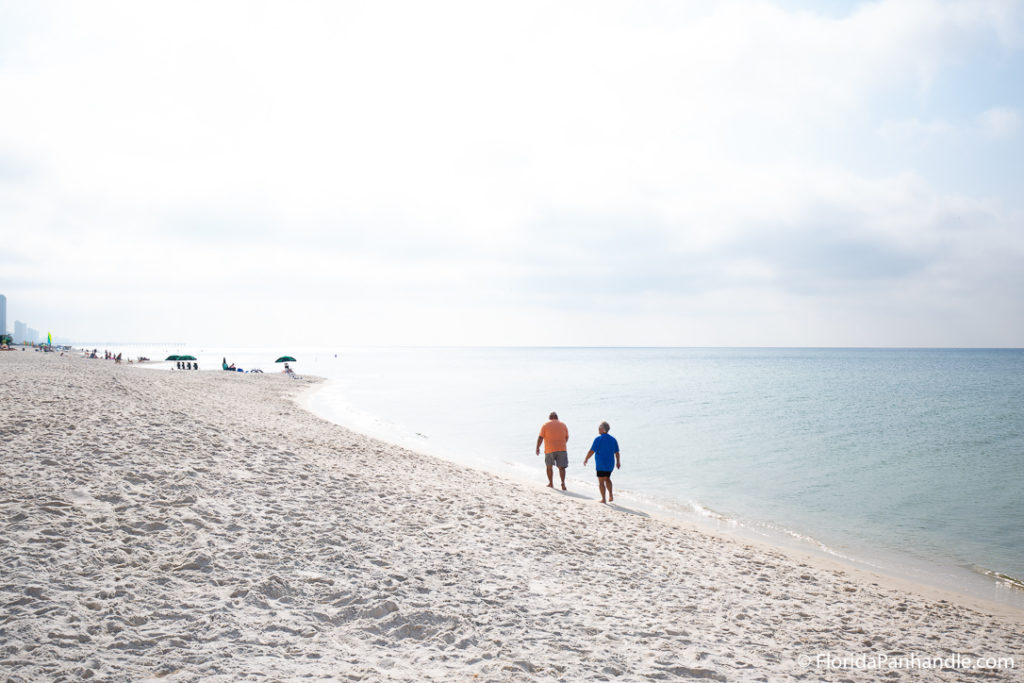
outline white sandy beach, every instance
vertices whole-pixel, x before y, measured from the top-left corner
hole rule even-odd
[[[293,400],[317,380],[217,372],[159,372],[78,357],[20,351],[0,353],[0,680],[205,680],[328,678],[343,680],[879,680],[1024,680],[1024,613],[903,585],[864,573],[706,533],[543,488],[540,465],[535,486],[516,482],[381,443],[319,419]],[[921,667],[931,658],[1014,657],[1016,668],[888,669],[891,662]]]

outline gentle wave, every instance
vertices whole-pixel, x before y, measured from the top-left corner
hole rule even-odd
[[[1024,591],[1024,580],[993,570],[987,569],[976,564],[973,568],[974,571],[984,576],[991,578],[1001,585],[1015,590]]]

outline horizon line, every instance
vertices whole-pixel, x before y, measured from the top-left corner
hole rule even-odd
[[[886,345],[871,346],[843,345],[626,345],[552,345],[548,344],[498,345],[478,344],[472,345],[432,344],[344,344],[335,346],[282,343],[267,345],[237,345],[217,343],[209,344],[169,341],[146,342],[138,341],[73,341],[66,344],[73,346],[90,345],[128,346],[179,346],[225,348],[256,348],[293,347],[311,349],[349,348],[366,349],[739,349],[758,350],[787,349],[818,350],[1024,350],[1023,346],[954,346]]]

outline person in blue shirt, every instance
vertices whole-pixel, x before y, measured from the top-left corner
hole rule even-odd
[[[585,467],[591,456],[595,456],[595,464],[599,487],[602,498],[601,502],[605,503],[606,491],[607,489],[607,502],[614,501],[611,477],[612,469],[621,469],[619,446],[616,439],[609,434],[610,428],[608,422],[602,422],[599,426],[599,435],[594,441],[583,462]]]

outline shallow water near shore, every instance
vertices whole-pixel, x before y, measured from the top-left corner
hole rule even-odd
[[[608,420],[623,450],[623,469],[613,475],[622,504],[714,525],[719,529],[830,556],[867,568],[1017,606],[1024,606],[1024,591],[1012,584],[1024,576],[1024,460],[1024,350],[996,350],[465,348],[444,349],[289,349],[299,360],[294,369],[329,379],[306,403],[321,416],[372,436],[478,467],[532,479],[543,478],[543,465],[533,451],[538,427],[554,409],[570,428],[569,490],[594,495],[593,463],[584,469],[582,460],[601,420]],[[280,370],[274,349],[192,349],[205,369],[219,368],[222,356],[246,369]]]

